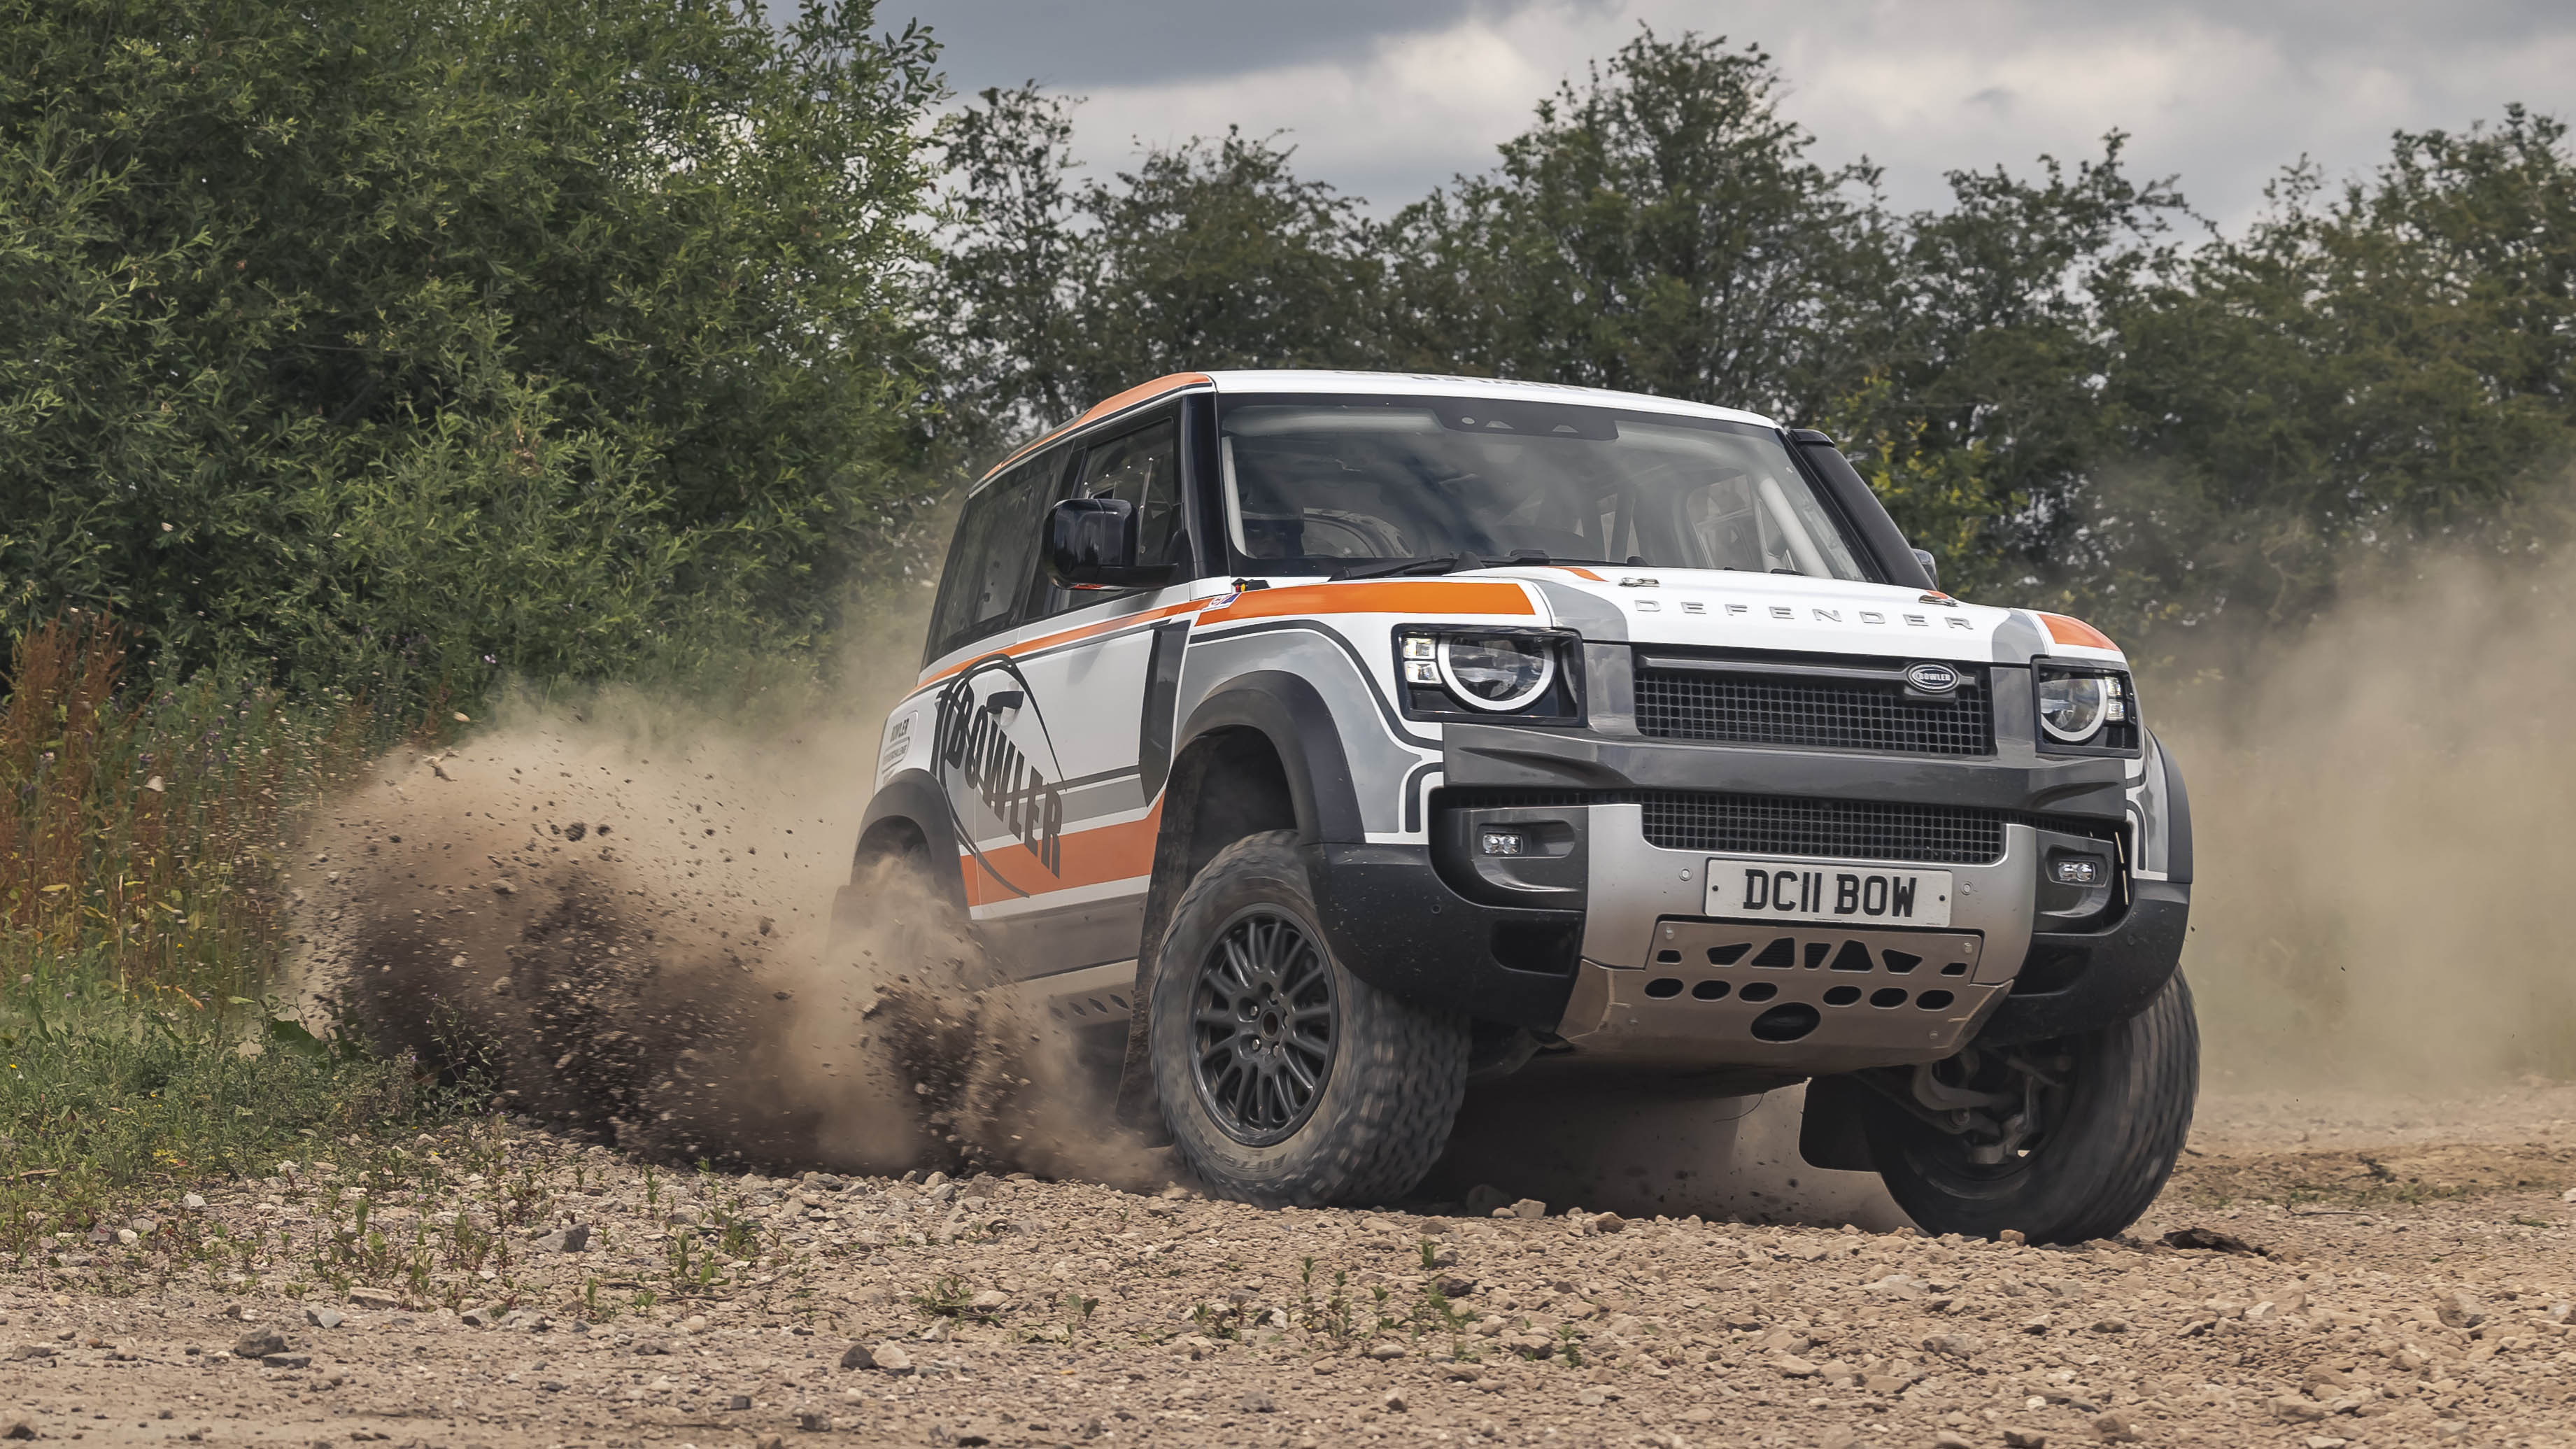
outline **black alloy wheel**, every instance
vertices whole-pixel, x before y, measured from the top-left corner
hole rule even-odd
[[[1463,1013],[1413,1003],[1382,990],[1342,959],[1322,926],[1306,853],[1293,829],[1248,835],[1228,845],[1196,873],[1176,903],[1147,986],[1147,1055],[1156,1099],[1182,1162],[1211,1195],[1272,1206],[1385,1203],[1410,1193],[1442,1152],[1464,1090],[1472,1031]]]
[[[1337,1036],[1337,1005],[1327,958],[1298,922],[1267,908],[1254,905],[1230,920],[1200,964],[1193,1014],[1193,1079],[1204,1105],[1224,1134],[1249,1147],[1269,1146],[1289,1138],[1311,1116],[1331,1075]]]

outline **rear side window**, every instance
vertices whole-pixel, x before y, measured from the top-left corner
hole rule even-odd
[[[1048,453],[1008,471],[969,499],[963,511],[933,618],[931,653],[934,657],[1011,626],[1035,565],[1043,513],[1060,453]]]

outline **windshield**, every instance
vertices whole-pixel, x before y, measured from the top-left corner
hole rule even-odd
[[[1514,559],[1654,567],[1724,569],[1858,580],[1868,577],[1775,431],[1743,424],[1518,399],[1251,397],[1221,398],[1220,457],[1229,539],[1238,555],[1261,572],[1342,574],[1418,560],[1468,567]]]

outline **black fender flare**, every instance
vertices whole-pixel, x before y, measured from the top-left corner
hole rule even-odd
[[[1361,842],[1365,838],[1353,779],[1331,710],[1310,680],[1284,671],[1264,670],[1235,675],[1198,702],[1174,735],[1169,760],[1183,762],[1196,742],[1226,731],[1245,730],[1264,738],[1280,763],[1299,835],[1305,844]],[[1128,1045],[1120,1076],[1115,1112],[1117,1119],[1161,1143],[1161,1123],[1147,1058],[1152,978],[1164,924],[1184,887],[1192,863],[1183,838],[1192,809],[1171,809],[1175,791],[1185,796],[1197,788],[1196,775],[1165,779],[1165,810],[1139,944]]]
[[[879,787],[864,812],[853,855],[852,872],[854,878],[891,829],[907,825],[918,832],[928,851],[932,874],[962,912],[964,905],[963,880],[957,868],[958,850],[948,797],[928,771],[910,769],[899,772]]]
[[[2195,868],[2192,819],[2189,800],[2182,771],[2170,748],[2158,735],[2155,740],[2157,754],[2161,762],[2166,795],[2167,879],[2174,884],[2188,884],[2193,881]]]
[[[1287,780],[1301,835],[1307,844],[1362,842],[1366,839],[1353,778],[1333,714],[1319,691],[1306,678],[1283,671],[1261,670],[1235,676],[1196,705],[1176,737],[1175,758],[1199,738],[1223,729],[1248,728],[1266,737],[1279,759]]]

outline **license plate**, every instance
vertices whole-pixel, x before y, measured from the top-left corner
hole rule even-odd
[[[1724,856],[1707,859],[1705,914],[1716,917],[1808,922],[1864,923],[1946,928],[1951,924],[1952,872]]]

